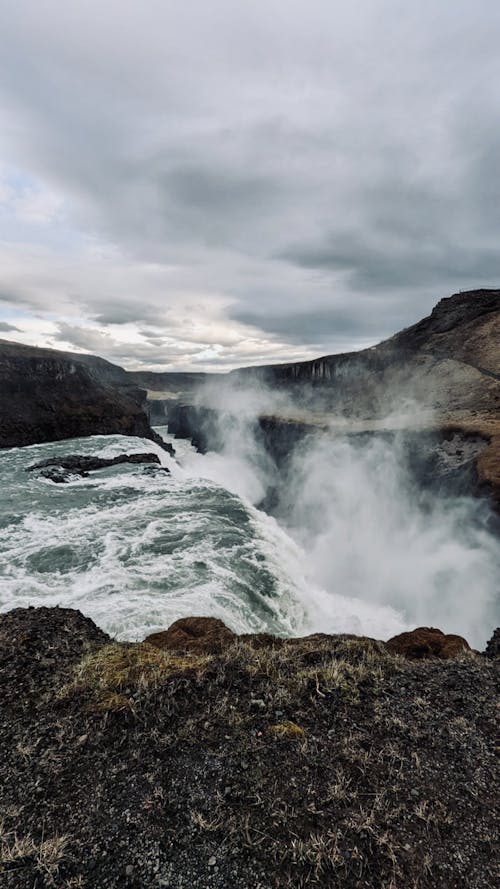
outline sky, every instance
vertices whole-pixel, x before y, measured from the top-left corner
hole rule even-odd
[[[366,347],[425,316],[440,298],[462,289],[500,285],[500,8],[498,0],[350,0],[175,0],[0,0],[0,337],[36,345],[92,352],[131,369],[224,371],[240,366],[295,360]]]

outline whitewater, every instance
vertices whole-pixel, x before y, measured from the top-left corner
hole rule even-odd
[[[10,449],[0,453],[0,610],[41,605],[77,608],[117,639],[138,640],[186,615],[208,615],[220,618],[236,632],[271,632],[283,635],[300,635],[315,631],[357,633],[384,639],[418,623],[447,618],[446,630],[464,633],[474,645],[482,645],[491,629],[500,572],[497,542],[479,523],[462,535],[464,520],[460,513],[458,528],[443,522],[443,513],[427,513],[422,528],[418,516],[396,513],[383,523],[377,515],[378,495],[374,484],[359,502],[359,473],[366,492],[371,472],[365,458],[360,464],[337,449],[325,455],[330,471],[319,477],[320,461],[301,462],[302,496],[289,505],[289,523],[279,522],[253,504],[252,487],[262,493],[254,468],[229,456],[197,453],[188,442],[173,440],[164,426],[157,431],[176,448],[175,458],[149,440],[116,436],[99,436]],[[60,485],[25,470],[36,461],[71,454],[110,456],[142,452],[155,452],[170,475],[151,466],[118,465]],[[469,609],[462,606],[472,577],[476,579]],[[419,571],[405,569],[411,546]],[[384,454],[375,454],[378,469],[384,466]],[[391,562],[383,547],[393,546]],[[449,600],[456,588],[458,599]]]

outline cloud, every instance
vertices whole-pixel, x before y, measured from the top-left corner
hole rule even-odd
[[[0,41],[0,96],[2,139],[0,166],[0,288],[11,305],[123,341],[115,328],[122,325],[130,339],[126,354],[138,362],[146,360],[144,350],[179,344],[186,366],[207,361],[222,369],[240,360],[258,363],[359,346],[388,335],[424,315],[438,298],[458,289],[499,282],[498,234],[500,223],[500,140],[496,125],[500,88],[500,61],[497,45],[500,8],[493,0],[452,0],[404,8],[395,0],[361,0],[350,7],[335,0],[272,0],[236,5],[228,0],[179,4],[155,0],[142,4],[89,0],[77,8],[57,0],[20,0],[4,11]]]
[[[217,342],[211,343],[191,341],[185,337],[180,326],[175,337],[158,337],[145,336],[143,331],[138,331],[132,327],[126,330],[122,328],[117,331],[115,336],[97,327],[90,327],[61,322],[54,333],[48,334],[46,343],[54,348],[93,353],[130,369],[173,370],[185,370],[191,368],[199,371],[230,370],[239,366],[276,360],[276,356],[285,360],[290,353],[289,346],[278,342],[268,343],[265,339],[234,337],[234,343],[223,348]],[[306,356],[300,347],[292,351],[292,360],[303,360]]]
[[[13,325],[6,322],[0,322],[0,331],[3,332],[21,332],[19,328]]]

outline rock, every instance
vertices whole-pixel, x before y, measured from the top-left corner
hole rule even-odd
[[[8,700],[17,700],[30,693],[34,682],[39,690],[46,684],[57,680],[60,688],[68,679],[72,666],[88,654],[110,642],[110,637],[79,611],[65,608],[30,607],[15,609],[0,616],[0,670],[3,674],[2,705],[6,706]],[[85,747],[86,732],[77,743]]]
[[[445,659],[457,657],[464,651],[471,648],[463,637],[452,634],[444,634],[440,629],[425,627],[420,627],[412,631],[402,633],[390,639],[386,644],[387,649],[393,654],[397,654],[412,659],[420,659],[434,657]]]
[[[126,464],[138,465],[147,464],[156,468],[162,469],[159,457],[153,453],[121,454],[113,458],[105,458],[89,455],[71,455],[64,457],[46,459],[30,466],[25,470],[28,472],[40,470],[40,475],[56,483],[65,483],[76,477],[86,477],[90,472],[117,465]]]
[[[63,484],[82,477],[86,477],[89,473],[83,472],[76,473],[67,471],[55,466],[42,469],[39,474],[40,476],[57,484]]]
[[[486,657],[493,659],[500,657],[500,628],[496,628],[492,636],[487,643],[486,647],[485,652]]]
[[[219,619],[208,617],[191,617],[177,620],[167,630],[152,634],[147,637],[144,641],[159,648],[180,651],[189,651],[199,653],[220,653],[238,637]]]
[[[211,867],[215,867],[216,863],[216,858],[213,856],[211,856],[208,861],[208,866]]]
[[[46,349],[0,340],[0,447],[12,447],[99,434],[121,434],[145,437],[156,442],[166,449],[170,449],[150,426],[145,407],[146,392],[135,385],[123,369],[95,356]]]
[[[142,470],[143,474],[155,476],[159,473],[170,475],[170,470],[166,467],[154,465],[149,466],[145,466]]]

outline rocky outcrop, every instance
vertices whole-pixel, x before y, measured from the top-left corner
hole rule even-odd
[[[352,889],[417,886],[421,889],[483,889],[495,885],[496,789],[492,774],[496,742],[495,700],[499,663],[471,652],[467,658],[409,660],[394,657],[374,641],[320,634],[275,645],[240,637],[220,653],[161,650],[149,644],[114,642],[77,611],[21,608],[0,617],[0,787],[0,884],[7,889],[94,889],[187,889],[322,887]]]
[[[274,649],[294,645],[299,641],[303,643],[323,643],[335,637],[319,633],[298,640],[276,637],[269,634],[245,634],[238,637],[219,619],[207,617],[191,617],[178,620],[167,629],[150,635],[143,641],[162,649],[180,652],[211,653],[219,653],[224,651],[239,638],[256,649],[267,648]],[[392,638],[385,644],[363,637],[345,636],[341,638],[354,640],[372,654],[381,653],[384,647],[389,653],[411,659],[438,658],[444,660],[457,657],[471,649],[464,637],[453,634],[445,634],[438,628],[421,627],[414,630],[402,633]],[[497,641],[494,636],[485,654],[490,657]]]
[[[163,445],[162,440],[151,430],[147,414],[144,408],[146,393],[132,384],[123,370],[102,359],[93,356],[68,353],[0,341],[0,447],[12,447],[99,434],[120,434],[145,437]]]
[[[149,635],[144,641],[161,649],[173,651],[180,651],[198,653],[219,653],[225,650],[236,638],[235,634],[219,619],[208,617],[190,617],[180,619],[173,623],[167,630]]]
[[[386,644],[387,648],[391,653],[412,659],[422,659],[432,657],[443,659],[455,658],[471,648],[463,637],[452,634],[444,634],[440,629],[425,627],[421,627],[412,631],[402,633],[390,639]]]
[[[89,472],[124,464],[152,466],[168,474],[169,470],[161,465],[159,457],[153,453],[136,453],[132,454],[122,454],[112,458],[104,458],[88,455],[72,455],[65,457],[45,459],[26,468],[27,472],[37,471],[40,475],[57,483],[63,483],[69,481],[73,476],[87,477]]]
[[[323,356],[309,361],[238,369],[228,375],[238,380],[253,379],[276,385],[301,382],[329,388],[334,383],[355,391],[360,380],[370,385],[368,377],[375,378],[402,365],[407,367],[420,357],[428,356],[436,361],[452,360],[467,364],[494,380],[500,381],[500,356],[497,348],[500,332],[500,289],[482,289],[458,293],[441,300],[427,317],[376,346],[356,352]]]
[[[489,659],[495,659],[500,657],[500,628],[496,628],[492,636],[489,640],[486,647],[485,654]]]
[[[7,706],[12,701],[23,707],[23,696],[27,696],[25,706],[32,695],[38,696],[52,683],[55,675],[62,677],[81,659],[109,642],[111,638],[79,611],[66,608],[15,608],[5,614],[0,614],[0,684],[3,706]],[[4,752],[9,753],[4,746]]]
[[[201,453],[205,453],[209,450],[220,450],[223,445],[223,438],[220,421],[221,417],[220,411],[201,405],[172,400],[166,403],[167,409],[164,418],[168,424],[169,433],[179,438],[189,439],[197,450]]]

